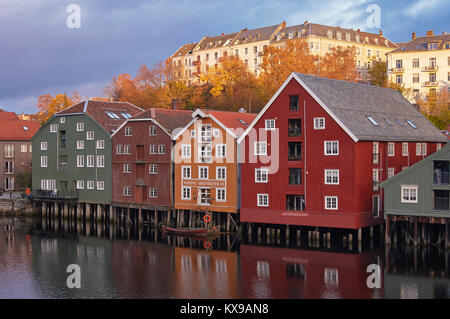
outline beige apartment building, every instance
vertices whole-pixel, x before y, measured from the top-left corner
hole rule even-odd
[[[416,33],[413,33],[411,42],[401,44],[399,48],[387,54],[388,70],[388,77],[391,82],[402,84],[407,88],[411,88],[413,95],[409,98],[412,103],[419,96],[423,97],[432,92],[436,92],[443,87],[447,87],[447,90],[450,90],[449,84],[450,80],[450,34],[444,33],[440,35],[434,35],[432,29],[423,37],[416,37]]]
[[[219,63],[221,57],[233,55],[240,58],[257,77],[260,73],[264,48],[270,45],[283,46],[288,39],[303,38],[308,42],[312,54],[324,56],[334,47],[341,46],[345,47],[353,45],[356,49],[356,62],[361,80],[367,80],[367,69],[374,60],[386,61],[386,53],[398,48],[396,44],[384,37],[381,30],[378,34],[343,28],[305,22],[305,24],[287,27],[285,22],[272,26],[249,30],[245,29],[238,32],[212,37],[205,36],[197,43],[184,45],[171,56],[179,78],[185,78],[189,84],[197,82],[196,75],[205,72]]]

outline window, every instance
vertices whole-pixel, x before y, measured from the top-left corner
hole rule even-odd
[[[94,131],[89,131],[88,130],[86,139],[89,140],[94,140]]]
[[[289,119],[288,122],[288,136],[291,137],[296,137],[301,136],[301,119]]]
[[[395,168],[388,168],[388,178],[390,178],[394,176],[395,174]]]
[[[267,155],[267,142],[263,141],[265,142],[254,142],[254,154],[257,156]]]
[[[191,198],[191,187],[182,187],[182,199],[185,200],[190,200]]]
[[[226,180],[226,167],[217,167],[216,170],[216,179],[219,180]]]
[[[102,168],[104,167],[105,163],[105,159],[104,155],[98,155],[97,158],[97,167]]]
[[[76,128],[77,126],[77,131],[84,131],[84,123],[82,122],[78,122]]]
[[[403,83],[402,76],[401,74],[397,74],[396,77],[396,82],[397,84],[401,84]]]
[[[123,188],[123,195],[126,196],[131,196],[131,187],[127,186],[126,186],[124,187]]]
[[[125,145],[124,148],[124,154],[128,155],[131,154],[131,145]]]
[[[314,118],[314,129],[317,130],[321,130],[325,129],[325,118]]]
[[[50,133],[56,133],[57,131],[57,126],[58,128],[57,124],[54,124],[50,125]]]
[[[395,156],[395,143],[391,143],[393,142],[389,143],[388,144],[388,156]]]
[[[324,144],[324,155],[338,155],[339,153],[339,142],[337,141],[325,141]]]
[[[41,167],[43,168],[48,166],[48,157],[46,156],[41,156]]]
[[[41,189],[44,190],[52,190],[56,189],[56,180],[41,180]]]
[[[149,149],[149,153],[153,155],[156,154],[157,154],[157,145],[150,145]]]
[[[112,112],[108,111],[105,111],[105,112],[110,118],[115,119],[120,119],[120,117],[116,114]]]
[[[415,73],[414,75],[413,73],[413,83],[419,83],[420,79],[419,77],[419,73]]]
[[[273,119],[268,119],[270,120],[265,120],[265,130],[267,131],[271,130],[269,131],[275,130],[275,120]]]
[[[14,156],[14,145],[10,144],[5,144],[4,149],[4,157],[7,158],[13,158]]]
[[[442,150],[441,149],[442,147],[441,143],[437,143],[439,144],[436,144],[436,151]]]
[[[97,181],[97,190],[104,190],[104,181]]]
[[[105,147],[105,141],[103,140],[97,140],[97,149],[104,149]]]
[[[189,166],[183,166],[182,169],[182,173],[183,179],[190,179],[191,177],[191,167]]]
[[[82,140],[78,140],[77,143],[77,149],[79,150],[83,150],[84,148],[84,141]]]
[[[207,167],[199,167],[199,179],[208,179],[209,173],[209,168]]]
[[[299,96],[297,95],[293,96],[290,96],[290,111],[298,111],[299,109]]]
[[[14,190],[14,177],[6,177],[5,180],[5,190]]]
[[[119,154],[123,154],[124,150],[124,149],[123,145],[117,145],[116,150],[116,154],[121,155]]]
[[[403,65],[402,60],[396,60],[396,68],[400,68],[399,69],[403,68]]]
[[[200,152],[199,153],[200,157],[199,159],[200,163],[211,163],[212,161],[212,145],[208,144],[209,145],[202,145],[198,148],[200,148]]]
[[[375,126],[379,126],[378,122],[372,117],[371,116],[367,116],[367,117],[371,123]]]
[[[410,120],[406,120],[406,121],[413,129],[417,129],[416,125],[411,121]]]
[[[212,129],[211,125],[202,125],[200,128],[200,134],[201,142],[210,142],[212,141],[212,137],[211,135],[212,133]]]
[[[225,158],[226,156],[226,144],[219,144],[217,145],[216,146],[216,157],[219,158]]]
[[[165,154],[166,152],[166,146],[164,145],[159,145],[158,148],[158,153],[161,154]]]
[[[153,125],[149,127],[149,136],[156,136],[157,134],[157,127],[154,125]]]
[[[416,143],[416,156],[420,156],[422,153],[421,148],[422,144],[420,143]]]
[[[197,131],[193,130],[191,132],[191,138],[195,138],[196,136],[196,132]]]
[[[286,195],[286,210],[291,211],[304,211],[305,209],[305,200],[303,195]]]
[[[427,155],[427,143],[422,143],[422,154],[420,155],[425,156]]]
[[[41,150],[47,150],[48,148],[48,142],[44,141],[42,141],[41,144]]]
[[[324,270],[324,283],[328,286],[333,286],[337,287],[338,285],[339,280],[338,279],[338,269],[334,269],[326,268]]]
[[[125,127],[125,136],[132,136],[132,127]]]
[[[4,173],[7,174],[13,174],[14,172],[14,162],[12,161],[5,161],[4,164]]]
[[[429,61],[429,67],[433,68],[436,67],[436,58],[432,57],[434,58],[430,58]]]
[[[379,160],[379,143],[377,142],[373,142],[372,148],[373,164],[378,164]]]
[[[87,155],[86,157],[87,167],[93,167],[95,166],[94,155]]]
[[[21,152],[23,153],[27,152],[28,147],[27,146],[26,144],[21,144]]]
[[[127,164],[123,164],[123,173],[131,173],[131,164],[125,163]]]
[[[408,148],[408,144],[407,142],[403,142],[402,145],[402,156],[408,156],[409,154]]]
[[[436,82],[436,73],[430,73],[429,76],[429,82]]]
[[[61,117],[60,119],[60,123],[64,124],[65,122],[65,117]]]
[[[224,188],[217,188],[216,191],[216,201],[223,202],[227,201],[226,200],[226,189]]]
[[[80,189],[78,190],[84,189],[84,181],[77,181],[76,187],[78,188],[76,189]]]
[[[269,199],[268,194],[257,194],[257,206],[260,207],[268,207],[269,205]]]
[[[88,189],[92,190],[95,189],[95,182],[93,181],[87,181],[87,189]]]
[[[158,165],[156,164],[150,164],[149,167],[149,174],[158,174]]]
[[[325,170],[325,184],[330,185],[339,185],[339,170]]]
[[[401,186],[401,192],[402,196],[401,201],[403,203],[418,203],[417,192],[418,194],[418,186]]]
[[[127,113],[125,113],[121,112],[120,114],[126,119],[128,119],[132,117],[131,114]]]
[[[428,49],[431,50],[437,50],[438,44],[439,43],[428,43]]]
[[[156,188],[150,188],[149,191],[149,197],[152,198],[157,198],[157,195],[158,193]]]
[[[302,183],[302,169],[300,168],[289,168],[289,185],[301,185]]]
[[[288,142],[288,160],[291,161],[301,161],[302,159],[302,143],[300,142]]]
[[[419,68],[419,60],[420,59],[417,58],[413,59],[413,68]]]
[[[337,210],[338,208],[338,197],[336,196],[325,196],[325,209],[328,210]]]
[[[213,132],[213,136],[214,138],[218,138],[220,135],[220,131],[218,129],[214,129]]]
[[[77,167],[84,167],[85,163],[85,159],[83,155],[77,155]]]
[[[255,183],[267,183],[268,181],[268,169],[266,168],[259,168],[255,169]]]

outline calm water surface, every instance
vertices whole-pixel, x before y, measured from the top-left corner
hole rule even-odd
[[[132,229],[107,231],[94,227],[80,232],[81,225],[62,232],[64,226],[50,227],[40,220],[15,220],[15,229],[12,233],[6,226],[11,224],[11,218],[0,218],[0,298],[237,298],[450,298],[449,253],[436,248],[425,249],[370,247],[361,251],[334,250],[303,247],[289,247],[242,243],[230,237],[221,237],[210,240],[211,248],[205,250],[205,241],[196,239],[166,238],[150,228],[138,233]],[[68,289],[66,285],[67,276],[66,269],[69,264],[78,264],[81,268],[81,289]],[[381,266],[381,289],[371,289],[367,287],[367,266],[374,263]]]

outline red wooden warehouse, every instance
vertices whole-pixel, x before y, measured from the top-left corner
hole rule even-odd
[[[242,191],[240,217],[240,222],[353,229],[359,229],[383,223],[382,211],[383,193],[377,184],[436,151],[446,141],[445,137],[397,91],[355,83],[328,79],[310,75],[292,73],[282,86],[239,139],[241,156],[241,177]]]

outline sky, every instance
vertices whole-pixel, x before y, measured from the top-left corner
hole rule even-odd
[[[141,65],[146,64],[150,67],[167,58],[185,43],[197,42],[203,37],[235,32],[245,28],[254,28],[278,24],[285,20],[288,26],[301,24],[305,21],[378,33],[381,28],[385,37],[395,42],[405,42],[410,40],[413,31],[422,36],[429,30],[433,29],[435,33],[450,32],[450,0],[419,0],[377,1],[355,0],[342,1],[332,0],[226,0],[205,1],[201,0],[68,0],[0,0],[0,108],[19,113],[33,113],[37,111],[37,100],[40,95],[78,92],[83,97],[103,96],[103,90],[113,77],[123,73],[128,73],[134,76]],[[80,10],[79,20],[68,20],[80,22],[79,28],[68,28],[67,19],[75,12],[67,8],[72,4],[77,4]],[[379,8],[381,20],[372,20],[376,13],[373,8]]]

